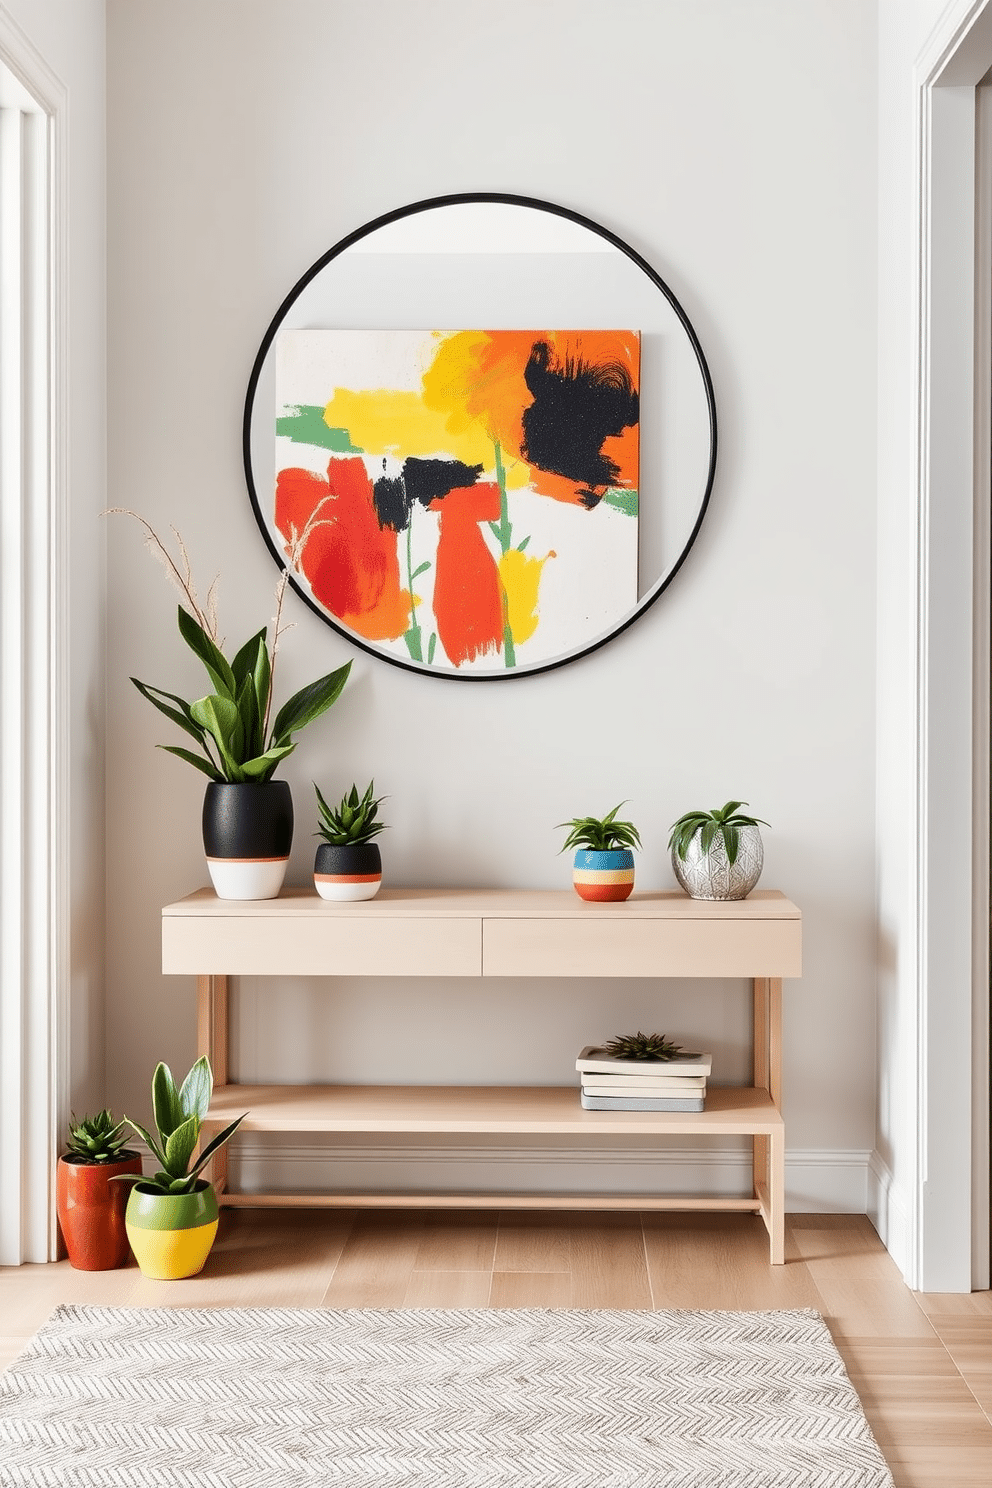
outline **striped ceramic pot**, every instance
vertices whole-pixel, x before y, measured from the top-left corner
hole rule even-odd
[[[378,844],[372,842],[343,845],[335,845],[324,842],[317,848],[314,867],[314,884],[319,895],[326,900],[351,901],[370,899],[379,891],[382,875],[381,857]]]
[[[573,885],[579,896],[585,900],[603,902],[626,900],[631,893],[634,885],[634,861],[632,852],[628,849],[617,849],[601,851],[588,849],[578,849],[575,855],[573,870]]]
[[[215,1192],[210,1182],[200,1179],[189,1194],[163,1194],[140,1182],[132,1186],[126,1210],[126,1233],[143,1275],[154,1279],[173,1280],[193,1276],[202,1270],[217,1233],[219,1214]]]
[[[225,899],[257,900],[277,897],[282,886],[293,840],[293,807],[289,784],[283,780],[262,783],[211,783],[207,787],[204,799],[202,820],[204,848],[209,872],[218,898]]]

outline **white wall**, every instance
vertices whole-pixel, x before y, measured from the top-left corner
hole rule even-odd
[[[971,643],[985,631],[981,580],[971,609],[974,530],[971,458],[974,360],[975,169],[974,87],[992,61],[992,28],[985,0],[882,0],[879,12],[879,276],[878,515],[879,571],[878,652],[879,1074],[878,1143],[871,1208],[880,1231],[912,1284],[931,1291],[987,1286],[988,1214],[976,1212],[987,1189],[982,1153],[987,1154],[987,907],[971,892],[973,817],[980,823],[987,786],[987,745],[975,742]],[[955,48],[957,60],[928,98],[922,89]],[[978,713],[987,712],[987,681],[981,676],[974,693]],[[975,882],[985,882],[984,852],[977,843]],[[975,1117],[968,1073],[974,1058]],[[972,1010],[972,982],[984,1006]]]
[[[347,693],[287,763],[299,817],[292,875],[303,882],[311,866],[310,779],[336,790],[373,776],[389,796],[384,856],[390,881],[565,886],[570,875],[554,823],[628,799],[645,841],[637,878],[643,889],[673,884],[664,844],[670,822],[684,809],[742,795],[767,820],[765,884],[784,888],[805,911],[805,977],[786,989],[786,1107],[795,1204],[861,1208],[875,1124],[874,762],[876,178],[876,11],[858,0],[620,1],[606,10],[594,0],[347,4],[112,0],[108,8],[111,498],[184,533],[203,583],[222,572],[222,628],[238,642],[270,615],[274,570],[253,524],[240,467],[240,416],[250,364],[272,313],[301,272],[341,236],[388,208],[451,190],[504,190],[558,201],[605,223],[643,253],[669,282],[697,327],[714,378],[722,438],[716,492],[698,544],[673,587],[629,633],[588,659],[549,675],[496,686],[449,683],[399,672],[356,652],[299,604],[282,675],[286,689],[355,655]],[[717,1077],[743,1074],[749,1030],[742,989],[669,984],[463,984],[291,985],[250,981],[240,991],[234,1066],[241,1077],[416,1078],[565,1082],[578,1044],[648,1022],[714,1047]],[[108,534],[109,1094],[141,1119],[156,1058],[184,1067],[194,1055],[193,986],[159,975],[159,906],[204,881],[198,822],[203,779],[152,747],[170,732],[127,683],[129,673],[192,696],[200,681],[175,636],[174,602],[130,524],[116,518]]]
[[[104,972],[104,771],[104,640],[105,538],[98,515],[106,504],[105,19],[103,0],[3,0],[3,7],[68,92],[63,136],[67,154],[67,221],[59,225],[66,236],[68,275],[65,309],[68,359],[65,376],[68,428],[57,431],[57,440],[66,439],[67,457],[69,587],[63,599],[69,610],[69,833],[61,848],[69,857],[70,938],[69,1085],[62,1093],[66,1106],[81,1111],[103,1103],[105,1085]]]

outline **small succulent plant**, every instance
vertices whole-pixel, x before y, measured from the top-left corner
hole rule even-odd
[[[559,828],[570,828],[561,852],[571,848],[584,848],[595,851],[607,851],[619,848],[628,849],[641,846],[640,838],[636,827],[630,821],[616,820],[616,814],[625,802],[621,802],[602,819],[587,816],[558,824]]]
[[[696,810],[684,814],[672,826],[668,846],[684,862],[689,848],[696,834],[700,832],[700,847],[704,854],[708,852],[718,834],[722,839],[728,862],[732,867],[738,857],[740,838],[739,829],[743,826],[770,825],[765,821],[740,812],[739,808],[749,803],[740,801],[728,801],[721,809],[708,812]]]
[[[380,832],[386,828],[386,824],[376,821],[377,812],[382,799],[373,797],[374,784],[372,780],[361,799],[354,784],[335,809],[328,805],[319,788],[315,785],[321,821],[318,834],[335,847],[368,843]]]
[[[603,1047],[604,1052],[615,1058],[648,1062],[666,1062],[679,1058],[697,1058],[697,1054],[686,1050],[660,1033],[645,1034],[639,1031],[633,1034],[619,1035],[609,1040]]]
[[[94,1115],[86,1115],[79,1120],[73,1113],[70,1120],[66,1156],[78,1162],[98,1164],[117,1162],[131,1134],[128,1122],[124,1120],[117,1122],[109,1107]]]
[[[208,1059],[203,1055],[191,1068],[179,1089],[168,1066],[159,1062],[154,1072],[152,1082],[152,1100],[157,1139],[132,1118],[126,1118],[148,1145],[161,1167],[155,1174],[142,1180],[143,1189],[165,1194],[193,1193],[200,1172],[210,1158],[234,1133],[246,1116],[239,1116],[206,1144],[191,1167],[202,1124],[208,1110],[213,1090],[213,1075]]]

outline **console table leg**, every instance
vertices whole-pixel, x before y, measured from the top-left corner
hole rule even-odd
[[[784,1264],[784,1205],[785,1201],[784,1190],[785,1153],[783,1128],[779,1128],[778,1132],[769,1137],[769,1161],[770,1169],[768,1190],[769,1200],[770,1263],[774,1265]]]
[[[210,1062],[216,1085],[225,1085],[228,1081],[228,977],[221,975],[197,976],[197,1056],[206,1055]],[[209,1165],[210,1178],[219,1194],[223,1192],[227,1184],[227,1144],[213,1157]]]
[[[753,981],[753,1085],[759,1089],[769,1089],[769,980],[764,977],[755,977]],[[765,1135],[752,1136],[752,1153],[754,1193],[757,1197],[761,1186],[767,1188],[769,1179],[768,1140]]]

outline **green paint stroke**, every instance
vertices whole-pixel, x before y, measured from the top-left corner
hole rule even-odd
[[[505,554],[509,549],[512,541],[512,525],[509,519],[505,472],[502,460],[502,453],[498,441],[494,441],[495,467],[500,494],[501,510],[499,524],[489,523],[500,546],[501,554]],[[515,667],[516,662],[514,642],[507,614],[506,594],[503,594],[503,635],[504,665],[508,669]]]
[[[638,491],[621,488],[608,488],[602,499],[603,503],[617,510],[625,515],[637,517],[638,513]]]
[[[297,442],[330,450],[339,453],[353,454],[362,453],[360,448],[352,444],[348,430],[328,426],[325,421],[323,408],[312,405],[304,405],[285,410],[284,415],[276,419],[276,433]]]

